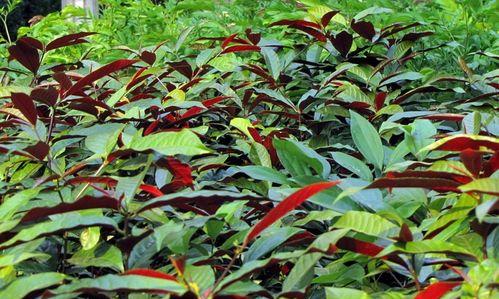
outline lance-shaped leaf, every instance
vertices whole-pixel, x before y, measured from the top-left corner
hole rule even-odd
[[[426,298],[438,299],[442,297],[454,288],[462,284],[462,282],[446,282],[440,281],[432,284],[422,291],[421,291],[416,295],[415,299],[428,299]]]
[[[36,108],[33,100],[29,95],[22,93],[13,93],[11,94],[12,104],[13,102],[15,108],[19,110],[23,115],[31,124],[36,125],[36,122],[38,117]]]
[[[177,132],[161,132],[156,134],[152,134],[142,137],[136,137],[128,144],[128,148],[138,151],[143,151],[152,150],[168,156],[178,155],[179,154],[192,156],[209,153],[210,151],[201,141],[197,135],[189,130],[185,129]]]
[[[161,272],[151,269],[136,268],[129,270],[122,274],[125,275],[136,275],[148,277],[157,278],[173,281],[177,281],[177,279],[173,276],[169,274]]]
[[[14,59],[18,61],[22,65],[32,72],[33,74],[37,73],[40,66],[40,56],[38,51],[43,45],[38,41],[28,37],[22,37],[16,41],[16,44],[8,48],[10,55],[9,59]]]
[[[462,191],[463,192],[473,192],[490,194],[492,195],[499,196],[499,178],[494,178],[490,177],[492,178],[484,178],[475,180],[467,184],[458,187],[458,189]]]
[[[499,138],[477,135],[457,134],[439,140],[431,144],[420,150],[420,152],[427,151],[435,150],[450,151],[462,151],[467,149],[480,150],[488,149],[496,152],[499,151]]]
[[[72,86],[67,90],[64,97],[71,95],[78,92],[83,88],[88,85],[114,72],[121,70],[130,66],[137,62],[139,60],[133,60],[121,59],[123,60],[118,60],[108,64],[92,72],[79,80]]]
[[[116,222],[110,218],[98,216],[85,216],[75,213],[71,213],[69,214],[64,214],[52,221],[43,222],[23,229],[13,237],[0,245],[0,249],[4,249],[23,243],[50,235],[59,234],[57,233],[80,228],[94,226],[108,227],[114,229],[118,228]]]
[[[97,33],[94,32],[79,32],[81,33],[70,34],[57,38],[49,43],[47,44],[46,49],[48,51],[63,47],[69,46],[71,45],[75,45],[87,42],[89,42],[83,38]]]
[[[332,182],[321,182],[310,185],[303,188],[297,191],[286,198],[282,201],[268,213],[253,227],[245,239],[245,243],[246,243],[257,237],[262,231],[277,221],[289,212],[295,209],[305,201],[314,195],[324,190],[332,187],[341,182],[339,181],[334,181]]]
[[[30,210],[22,217],[21,222],[28,222],[37,220],[52,215],[59,214],[76,211],[89,209],[104,208],[116,210],[119,208],[119,201],[111,197],[104,196],[102,197],[85,196],[80,199],[74,202],[68,203],[61,203],[55,206],[49,207],[40,207],[34,208]]]
[[[334,225],[334,227],[341,228],[345,228],[349,229],[366,234],[374,236],[381,237],[394,236],[398,234],[398,226],[378,215],[362,211],[349,211],[341,217]]]
[[[97,293],[125,291],[132,292],[158,293],[163,294],[171,294],[182,295],[186,290],[184,286],[178,283],[168,279],[147,276],[134,274],[127,274],[125,275],[105,275],[94,279],[88,278],[77,280],[70,284],[62,286],[54,290],[49,291],[50,294],[57,295],[76,293],[88,293],[93,294]]]
[[[382,143],[377,131],[370,122],[365,119],[357,113],[351,110],[350,112],[351,122],[351,134],[355,144],[364,157],[370,162],[375,165],[377,169],[382,169],[383,165],[384,153]]]
[[[45,289],[58,284],[62,283],[66,276],[66,275],[59,273],[51,272],[42,273],[34,274],[24,277],[19,278],[15,280],[10,284],[2,290],[0,292],[0,298],[24,298],[31,293],[35,291]]]

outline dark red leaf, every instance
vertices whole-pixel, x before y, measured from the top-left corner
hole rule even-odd
[[[105,196],[101,197],[85,196],[80,199],[74,202],[68,203],[61,203],[55,206],[49,207],[40,207],[34,208],[30,210],[21,218],[21,222],[29,222],[33,221],[53,215],[58,214],[76,211],[91,209],[103,208],[117,210],[119,207],[119,201],[114,198]]]
[[[44,47],[43,43],[40,41],[34,38],[30,37],[21,37],[15,42],[21,42],[26,44],[41,51],[43,51]]]
[[[143,51],[140,56],[141,60],[142,60],[150,65],[153,65],[156,60],[156,54],[152,52],[148,51]]]
[[[50,146],[44,142],[40,141],[34,145],[24,148],[24,150],[36,158],[41,161],[48,155],[50,148]]]
[[[164,193],[177,191],[177,190],[185,187],[189,187],[193,186],[192,171],[189,165],[181,162],[177,159],[170,157],[164,158],[166,159],[161,159],[157,162],[158,166],[167,168],[169,172],[173,174],[173,179],[170,183],[160,189]]]
[[[282,20],[272,23],[270,26],[286,25],[291,27],[295,26],[310,27],[317,29],[321,29],[321,27],[319,24],[303,20]]]
[[[377,256],[384,248],[375,244],[359,240],[349,237],[343,237],[335,244],[338,248],[373,257]]]
[[[226,99],[231,98],[227,96],[219,96],[214,98],[213,98],[202,101],[202,104],[207,108],[209,108],[214,105]],[[190,108],[181,116],[183,119],[192,117],[202,112],[204,109],[200,107],[194,107]]]
[[[421,118],[426,119],[440,121],[451,121],[460,122],[464,119],[464,115],[451,113],[441,113],[437,114],[434,114],[426,116],[421,117]]]
[[[499,151],[499,142],[495,142],[487,140],[481,139],[475,139],[469,136],[459,136],[448,140],[443,144],[439,146],[436,150],[449,151],[462,151],[466,149],[470,149],[479,150],[481,146],[489,148],[494,151]]]
[[[381,92],[377,94],[376,93],[375,101],[375,105],[376,111],[379,111],[384,105],[384,103],[388,93],[386,92]]]
[[[425,32],[412,32],[405,35],[404,36],[402,39],[402,41],[416,41],[421,38],[424,37],[428,36],[433,35],[433,32],[427,31]]]
[[[404,177],[402,178],[382,178],[378,179],[369,185],[367,188],[407,188],[405,187],[414,188],[424,188],[444,192],[449,191],[456,192],[460,192],[458,188],[461,184],[457,182],[452,180],[446,179],[432,178]]]
[[[224,54],[234,52],[241,52],[256,51],[260,51],[261,48],[259,46],[251,45],[235,45],[237,46],[232,46],[224,49],[221,53],[222,54]]]
[[[463,283],[461,282],[446,282],[440,281],[442,282],[437,282],[432,284],[422,291],[421,291],[416,295],[415,299],[438,299],[440,298],[457,286],[461,285]]]
[[[145,276],[154,278],[158,278],[173,281],[177,281],[177,280],[174,276],[165,273],[150,269],[144,269],[138,268],[136,269],[130,269],[123,273],[123,275],[134,275]]]
[[[23,93],[14,93],[14,91],[11,95],[12,102],[15,108],[19,110],[26,118],[31,124],[35,125],[37,120],[37,110],[32,98],[28,95]]]
[[[47,88],[39,87],[32,90],[30,95],[33,100],[39,102],[40,102],[52,107],[56,104],[58,97],[58,92],[54,87],[50,86]]]
[[[95,32],[81,32],[79,33],[71,34],[60,37],[47,44],[46,49],[48,51],[67,46],[79,44],[87,42],[87,40],[83,39],[85,37],[96,34]]]
[[[69,95],[75,94],[77,92],[81,91],[82,88],[92,83],[97,80],[102,78],[116,71],[121,70],[130,66],[137,62],[136,60],[121,59],[123,60],[118,60],[104,66],[92,72],[86,76],[79,80],[70,88],[65,92],[65,98]]]
[[[237,33],[235,34],[233,34],[228,37],[222,42],[221,47],[223,49],[225,49],[234,39],[237,35]]]
[[[67,180],[65,184],[67,185],[71,185],[75,186],[76,185],[88,183],[95,184],[104,184],[108,187],[112,187],[116,186],[117,182],[117,180],[110,177],[98,176],[81,176],[73,178]]]
[[[139,189],[148,193],[154,196],[154,197],[158,197],[164,195],[164,193],[156,187],[151,185],[143,184],[139,186]]]
[[[56,81],[58,82],[60,86],[61,92],[63,92],[71,88],[73,84],[69,77],[64,73],[63,72],[59,72],[52,75],[55,80]]]
[[[188,78],[191,79],[193,75],[192,67],[191,66],[187,61],[183,60],[183,61],[169,63],[169,64],[172,68]]]
[[[461,150],[460,156],[461,160],[468,170],[476,177],[478,177],[482,168],[482,159],[483,153],[479,151],[471,149],[470,150],[469,148],[462,151]]]
[[[22,38],[17,41],[15,45],[10,46],[8,49],[10,55],[9,59],[14,59],[18,61],[22,65],[32,72],[34,74],[36,74],[40,66],[40,56],[37,48],[32,46],[32,39]]]
[[[356,22],[355,20],[352,20],[351,24],[351,28],[362,37],[366,38],[367,40],[372,41],[372,40],[376,33],[375,29],[372,23],[370,22],[364,21],[360,21]]]
[[[246,29],[246,31],[245,32],[248,39],[252,44],[256,45],[260,42],[261,38],[261,34],[259,33],[254,33],[250,30],[252,29]]]
[[[332,182],[321,182],[309,185],[295,192],[283,200],[268,213],[252,228],[248,234],[245,239],[245,243],[247,243],[258,236],[262,231],[281,218],[289,212],[293,210],[300,205],[305,201],[314,195],[324,190],[332,187],[340,183],[340,181],[334,181]]]
[[[413,236],[411,231],[406,223],[404,223],[403,225],[402,223],[401,229],[399,233],[399,240],[403,242],[409,242],[413,241]]]
[[[331,36],[330,39],[331,43],[340,54],[345,57],[348,53],[349,52],[353,42],[353,38],[352,35],[345,31],[342,31],[335,36]]]
[[[327,27],[331,20],[339,11],[331,11],[323,15],[321,19],[321,23],[324,28]]]

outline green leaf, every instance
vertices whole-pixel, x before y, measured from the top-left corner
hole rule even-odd
[[[380,87],[386,85],[398,82],[404,80],[411,81],[418,80],[424,77],[423,75],[417,72],[405,72],[391,77],[381,82]]]
[[[94,279],[88,278],[77,280],[70,284],[62,286],[50,292],[56,294],[61,294],[77,293],[83,291],[112,292],[122,290],[126,290],[134,292],[157,291],[162,291],[181,295],[186,291],[185,287],[178,283],[173,281],[159,278],[137,275],[117,275],[109,274]]]
[[[363,162],[356,158],[346,154],[339,152],[333,152],[331,154],[333,158],[340,166],[345,168],[349,170],[363,179],[368,181],[372,181],[373,177],[371,171]]]
[[[265,147],[261,144],[256,142],[252,142],[251,145],[249,155],[250,160],[255,164],[267,167],[272,167],[272,164],[270,155]]]
[[[40,188],[34,188],[30,189],[24,190],[18,192],[14,195],[10,197],[5,199],[0,206],[0,217],[1,221],[6,221],[10,219],[20,208],[24,207],[30,200],[35,198],[38,194],[40,192]]]
[[[273,143],[278,155],[279,159],[288,172],[293,176],[313,175],[311,168],[324,179],[328,177],[331,171],[329,162],[323,157],[308,147],[299,142],[292,140],[286,140],[274,139]]]
[[[461,247],[452,243],[445,241],[428,239],[426,240],[409,242],[402,244],[397,243],[387,246],[383,251],[378,254],[378,256],[383,256],[387,255],[391,253],[398,252],[414,254],[439,253],[456,254],[461,254],[469,256],[474,257],[472,253]]]
[[[349,211],[341,217],[334,225],[334,227],[341,228],[345,228],[349,229],[366,234],[379,237],[395,236],[398,232],[398,226],[380,216],[366,212],[360,211]]]
[[[89,227],[84,229],[80,235],[80,242],[84,250],[89,250],[95,247],[97,244],[100,238],[100,228],[98,227]]]
[[[490,194],[499,196],[499,178],[495,178],[489,177],[491,178],[485,178],[477,179],[467,184],[457,187],[463,192],[474,192]]]
[[[23,298],[32,292],[38,290],[47,288],[60,283],[64,280],[65,276],[64,274],[51,272],[45,273],[33,274],[26,277],[22,277],[17,279],[7,286],[7,287],[0,291],[0,298]]]
[[[337,298],[346,299],[370,299],[371,297],[370,295],[363,291],[355,289],[347,288],[326,287],[325,289],[326,293],[326,299],[339,299]]]
[[[254,179],[271,182],[284,185],[289,184],[287,177],[280,172],[268,167],[262,166],[256,166],[250,165],[252,166],[245,166],[235,167],[233,168],[245,174]]]
[[[134,137],[128,145],[128,148],[139,151],[153,150],[165,155],[175,155],[179,154],[191,156],[209,153],[210,151],[201,141],[198,136],[189,130],[184,129],[178,132],[163,132],[142,137]]]
[[[286,278],[283,283],[283,291],[286,292],[294,290],[300,290],[305,288],[309,285],[312,280],[314,276],[314,268],[317,263],[323,255],[322,253],[311,253],[302,255],[295,264],[293,268]]]
[[[364,157],[370,162],[377,168],[381,170],[383,166],[384,153],[382,143],[380,138],[375,128],[371,124],[370,122],[365,119],[360,115],[354,111],[350,110],[351,124],[351,134],[354,142],[357,147]]]
[[[0,248],[4,248],[36,239],[59,232],[73,229],[94,226],[100,226],[109,227],[115,229],[117,228],[117,224],[111,218],[98,216],[83,216],[77,213],[69,213],[60,215],[55,220],[40,223],[23,229],[13,237],[4,243],[0,244]]]
[[[288,239],[302,230],[298,228],[292,227],[273,227],[262,233],[262,238],[260,238],[255,241],[244,255],[244,261],[247,262],[258,259],[276,248]]]
[[[92,266],[97,267],[105,267],[113,269],[120,272],[124,271],[123,263],[123,259],[121,251],[117,247],[104,243],[99,246],[93,248],[89,250],[80,250],[73,255],[68,261],[69,263],[80,266],[84,267],[88,267]]]
[[[249,138],[252,140],[253,140],[253,138],[248,129],[249,128],[253,128],[253,126],[248,118],[234,118],[230,121],[230,125],[236,128],[243,133]]]

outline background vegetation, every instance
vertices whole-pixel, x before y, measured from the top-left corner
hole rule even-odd
[[[50,14],[30,26],[24,23],[16,36],[5,34],[20,8],[18,1],[3,2],[1,13],[4,38],[0,46],[0,298],[422,298],[497,298],[499,231],[497,227],[499,184],[499,158],[497,1],[464,0],[412,1],[269,1],[148,1],[102,0],[98,19],[73,6]]]

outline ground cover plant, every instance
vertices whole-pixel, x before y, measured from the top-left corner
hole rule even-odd
[[[455,64],[461,73],[454,75],[426,71],[423,57],[442,49],[443,45],[425,46],[434,33],[418,22],[391,23],[382,15],[394,12],[375,6],[352,14],[324,8],[311,10],[305,6],[299,11],[267,24],[270,35],[248,28],[226,34],[190,37],[188,31],[176,39],[145,47],[121,47],[122,59],[95,61],[90,53],[79,53],[98,32],[77,32],[48,39],[23,36],[7,46],[8,60],[2,66],[0,141],[0,298],[489,298],[497,297],[499,232],[497,226],[499,183],[499,151],[497,107],[498,70],[479,72],[463,57]],[[485,52],[479,55],[492,67],[498,57]]]

